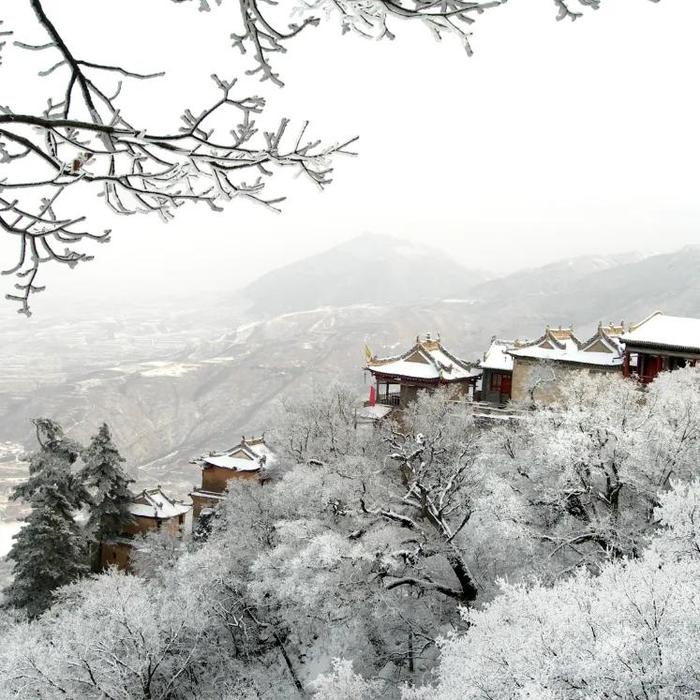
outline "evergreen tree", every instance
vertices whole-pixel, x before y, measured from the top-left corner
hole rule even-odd
[[[65,489],[65,496],[76,510],[90,501],[90,497],[71,468],[81,454],[82,446],[74,440],[66,437],[61,426],[56,422],[47,418],[39,418],[33,420],[40,449],[29,457],[29,478],[14,489],[11,498],[30,501],[41,492],[56,474],[65,475],[61,480]]]
[[[204,508],[201,512],[193,528],[192,535],[193,541],[200,543],[206,542],[211,534],[213,529],[214,523],[217,517],[216,511],[212,508]]]
[[[104,422],[82,454],[84,465],[81,474],[83,485],[94,490],[87,526],[88,530],[98,543],[106,539],[119,535],[132,520],[128,507],[134,496],[128,487],[134,480],[129,477],[122,466],[125,461],[114,444],[108,425]]]
[[[13,581],[6,590],[7,603],[15,607],[25,609],[30,617],[36,617],[50,607],[54,590],[73,582],[86,572],[84,538],[80,527],[74,519],[74,512],[88,502],[89,496],[71,469],[80,454],[80,445],[64,436],[61,426],[49,419],[36,419],[34,423],[40,448],[30,459],[28,480],[13,490],[11,499],[24,499],[32,509],[25,525],[15,537],[13,547],[7,557],[13,561]]]

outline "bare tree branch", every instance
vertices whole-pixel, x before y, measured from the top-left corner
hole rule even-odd
[[[145,80],[161,76],[162,72],[141,72],[76,57],[44,10],[41,0],[29,0],[37,20],[51,40],[44,44],[15,43],[22,50],[55,52],[57,56],[39,76],[61,75],[65,85],[61,96],[50,99],[42,114],[17,114],[9,107],[0,107],[0,229],[18,239],[18,255],[14,264],[1,272],[18,276],[17,291],[6,298],[19,303],[19,313],[30,314],[30,296],[44,289],[35,282],[41,265],[50,261],[71,265],[93,258],[75,247],[87,239],[106,242],[111,231],[85,226],[85,216],[72,213],[68,194],[76,188],[96,188],[108,207],[117,215],[154,214],[168,222],[182,204],[198,203],[220,212],[224,203],[237,199],[250,200],[278,213],[283,196],[267,196],[266,183],[279,168],[294,168],[321,189],[332,181],[332,156],[355,154],[349,149],[355,138],[329,145],[306,137],[307,122],[292,137],[287,118],[268,131],[257,128],[255,118],[264,111],[265,101],[261,96],[235,96],[236,81],[212,75],[217,96],[204,109],[185,109],[179,129],[155,135],[133,123],[115,103],[122,84],[114,91],[102,83],[115,74],[127,79]]]
[[[124,113],[118,102],[124,80],[148,80],[164,75],[160,70],[142,71],[77,55],[64,39],[59,27],[46,13],[42,0],[26,0],[47,41],[13,41],[14,47],[50,58],[38,76],[58,82],[58,94],[47,91],[46,107],[41,114],[20,114],[8,106],[0,107],[0,229],[18,240],[17,259],[4,273],[18,276],[17,292],[7,297],[19,303],[19,312],[29,315],[31,295],[44,289],[35,283],[41,264],[51,261],[72,266],[93,257],[78,249],[84,240],[109,241],[110,231],[87,223],[83,214],[74,212],[74,189],[82,194],[97,189],[109,209],[118,215],[155,214],[167,222],[183,204],[201,204],[220,212],[223,204],[238,199],[250,200],[276,212],[284,196],[268,196],[265,185],[280,168],[294,169],[321,189],[332,181],[332,162],[335,155],[354,155],[350,148],[355,138],[327,144],[306,137],[307,122],[292,137],[289,120],[281,118],[271,130],[262,130],[255,122],[266,106],[261,96],[236,94],[236,79],[226,80],[213,75],[218,97],[203,108],[183,110],[181,128],[159,134],[150,132]],[[439,40],[448,35],[456,36],[471,55],[470,29],[479,15],[506,2],[501,0],[298,0],[292,9],[273,0],[235,0],[240,24],[231,34],[233,45],[253,60],[246,73],[279,86],[284,83],[270,62],[287,51],[289,43],[323,21],[337,21],[344,33],[350,32],[374,39],[393,39],[395,25],[400,21],[420,22]],[[585,9],[597,9],[602,0],[554,0],[558,19],[577,19]],[[0,64],[7,37],[12,34],[0,21]],[[198,0],[199,11],[209,11],[222,0]],[[171,0],[180,5],[190,0]]]

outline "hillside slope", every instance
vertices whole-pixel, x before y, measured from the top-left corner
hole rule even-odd
[[[643,257],[634,254],[612,258],[583,258],[516,273],[502,279],[490,281],[473,289],[472,311],[478,319],[491,317],[493,332],[500,335],[531,335],[540,332],[544,323],[555,325],[573,323],[584,331],[591,329],[599,321],[638,322],[657,309],[673,315],[700,316],[700,246],[688,246],[673,253]]]
[[[380,354],[393,354],[410,346],[418,332],[440,332],[447,348],[465,359],[476,360],[486,348],[492,335],[536,337],[546,325],[575,322],[580,336],[592,330],[598,320],[639,320],[658,307],[668,313],[700,316],[700,248],[690,247],[672,254],[615,262],[569,261],[479,285],[465,301],[445,301],[444,287],[436,282],[433,297],[422,302],[330,304],[311,297],[306,310],[276,314],[227,317],[225,307],[215,320],[184,313],[159,319],[155,309],[152,322],[145,318],[135,325],[122,326],[118,320],[83,322],[73,342],[57,345],[56,337],[67,338],[66,324],[13,338],[13,347],[4,349],[14,360],[9,382],[0,385],[0,442],[32,444],[31,418],[43,415],[53,416],[78,438],[86,440],[103,419],[109,422],[134,474],[142,483],[157,482],[185,496],[199,476],[188,461],[207,449],[223,449],[241,436],[269,426],[272,407],[284,395],[291,397],[337,379],[355,386],[360,398],[367,390],[362,371],[364,343]],[[344,298],[343,280],[323,290],[323,301]],[[0,466],[0,493],[4,474],[17,479],[16,467]],[[47,372],[41,358],[51,358]],[[42,372],[41,380],[28,380]]]

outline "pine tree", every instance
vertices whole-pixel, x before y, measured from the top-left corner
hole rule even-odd
[[[80,444],[66,437],[61,426],[51,419],[39,418],[33,420],[40,449],[29,457],[29,478],[14,489],[11,498],[31,501],[57,473],[66,477],[61,479],[65,490],[65,496],[74,509],[78,509],[90,500],[89,494],[82,486],[76,475],[72,473],[71,468],[80,455],[82,448]]]
[[[124,459],[113,442],[109,428],[105,422],[93,437],[90,444],[82,453],[84,465],[80,475],[85,486],[93,490],[93,494],[87,526],[88,530],[97,543],[118,535],[133,521],[128,508],[133,496],[128,486],[135,481],[129,477],[123,468]]]
[[[49,419],[36,419],[34,423],[40,448],[30,459],[28,480],[14,489],[11,499],[24,499],[32,509],[25,525],[15,537],[15,541],[8,556],[13,562],[13,581],[5,591],[8,604],[25,609],[30,617],[36,617],[51,606],[54,590],[73,582],[86,572],[84,537],[80,527],[74,518],[74,512],[85,504],[89,496],[71,469],[80,454],[80,445],[64,436],[61,426]]]

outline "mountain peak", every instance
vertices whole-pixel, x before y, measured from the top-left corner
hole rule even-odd
[[[365,233],[318,254],[267,273],[243,289],[241,294],[251,305],[254,313],[273,314],[312,309],[324,306],[345,306],[363,303],[402,305],[464,295],[470,287],[487,279],[488,275],[482,271],[466,269],[444,253],[419,243],[391,236]]]

